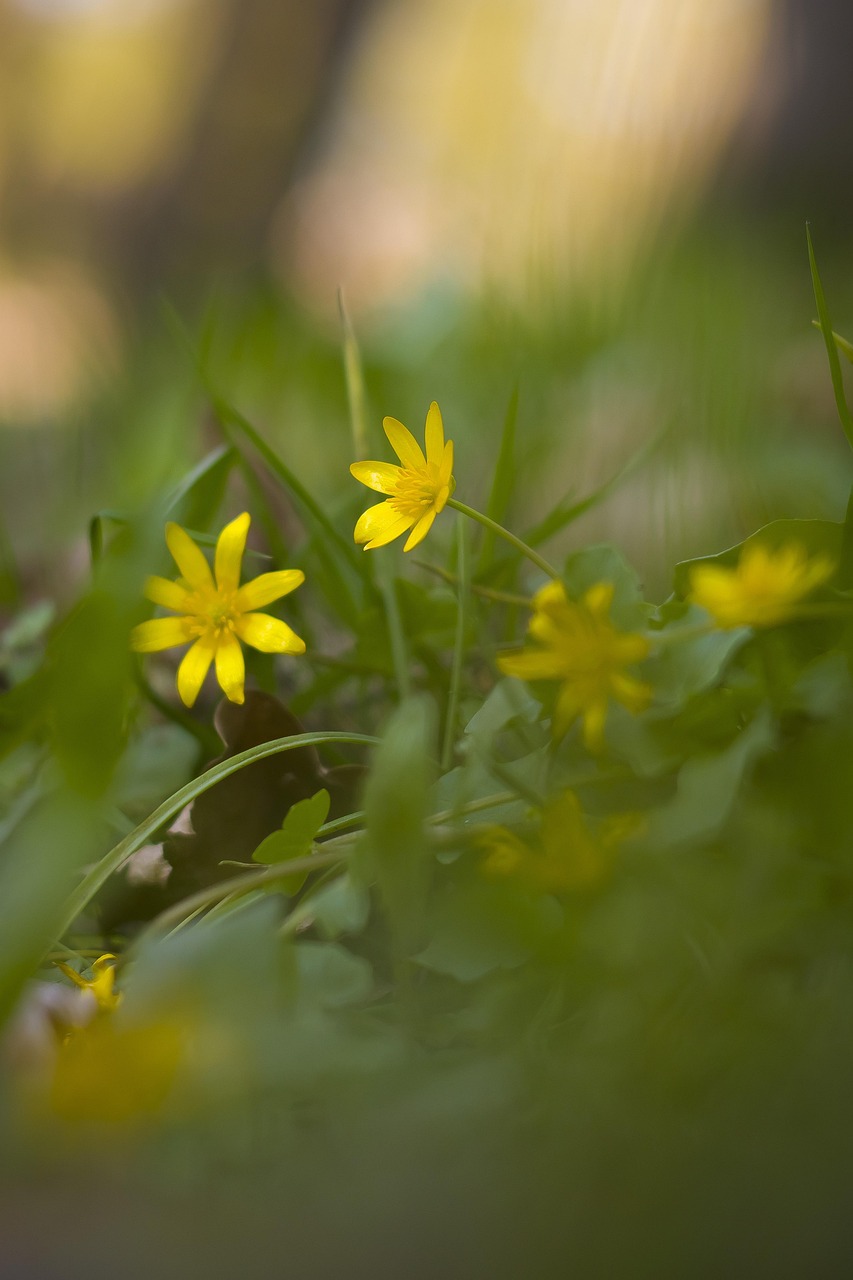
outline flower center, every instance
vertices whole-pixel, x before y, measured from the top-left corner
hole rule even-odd
[[[397,480],[395,492],[389,500],[394,509],[403,517],[421,517],[435,502],[440,486],[437,466],[430,465],[424,470],[403,469]]]

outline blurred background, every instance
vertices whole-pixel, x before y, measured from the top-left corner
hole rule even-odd
[[[84,528],[94,511],[140,505],[194,462],[210,434],[195,382],[193,344],[204,342],[221,388],[273,441],[304,481],[334,503],[347,493],[350,447],[336,293],[342,288],[365,354],[371,417],[392,413],[418,429],[430,398],[438,398],[458,447],[460,495],[477,502],[514,384],[520,385],[520,468],[529,516],[570,489],[580,497],[638,458],[629,480],[566,536],[571,545],[605,538],[627,544],[654,592],[665,593],[671,558],[714,550],[776,515],[840,516],[851,477],[814,316],[803,226],[810,218],[836,329],[851,318],[849,237],[853,10],[835,0],[446,0],[0,0],[0,481],[5,603],[73,590],[86,566]]]

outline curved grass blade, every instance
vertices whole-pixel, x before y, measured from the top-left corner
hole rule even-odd
[[[67,900],[57,938],[61,938],[72,926],[74,921],[109,877],[124,861],[145,844],[167,823],[174,818],[190,803],[217,783],[246,766],[269,756],[308,746],[318,746],[331,743],[376,746],[380,740],[372,736],[339,732],[301,734],[274,740],[249,749],[217,764],[173,794],[127,836],[104,855],[86,874]]]
[[[826,349],[837,410],[842,427],[849,443],[853,448],[853,421],[845,397],[842,372],[822,284],[816,261],[809,223],[806,226],[810,270],[820,325]]]

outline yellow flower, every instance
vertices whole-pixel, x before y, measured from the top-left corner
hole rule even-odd
[[[627,814],[604,819],[592,831],[574,792],[567,790],[556,795],[544,806],[537,840],[528,844],[507,828],[501,826],[487,827],[478,836],[477,843],[486,853],[480,865],[484,874],[495,879],[514,878],[541,892],[560,893],[588,890],[599,884],[609,875],[619,846],[636,831],[641,821],[639,815]]]
[[[112,1012],[117,1008],[121,1000],[121,995],[114,990],[116,956],[108,953],[95,960],[91,967],[92,977],[87,979],[65,963],[57,961],[56,966],[81,989],[91,993],[97,1003],[97,1012]]]
[[[245,668],[240,640],[265,653],[304,654],[306,645],[287,624],[271,615],[254,611],[290,593],[304,582],[303,571],[291,569],[266,573],[240,586],[241,565],[251,516],[244,512],[222,530],[215,549],[215,580],[204,554],[181,527],[171,522],[166,525],[166,542],[182,576],[176,583],[158,576],[149,577],[144,590],[148,599],[180,616],[152,619],[135,627],[131,639],[132,647],[139,652],[153,652],[195,641],[180,663],[176,682],[181,699],[188,708],[194,704],[211,663],[215,661],[216,676],[228,700],[243,703]]]
[[[66,1122],[85,1125],[135,1127],[152,1120],[163,1107],[173,1089],[185,1052],[185,1036],[177,1023],[165,1021],[140,1025],[121,1025],[113,1019],[102,1018],[74,1032],[60,1048],[47,1091],[47,1104],[54,1115]]]
[[[387,495],[387,500],[371,507],[361,515],[354,529],[354,540],[366,550],[382,547],[411,528],[403,551],[409,551],[424,539],[436,517],[444,508],[454,489],[452,440],[445,443],[441,414],[437,402],[432,402],[427,415],[425,433],[426,457],[413,436],[403,424],[391,417],[384,417],[383,426],[387,437],[403,466],[382,462],[356,462],[349,468],[355,478],[372,490]]]
[[[836,565],[828,556],[818,555],[810,559],[803,547],[795,542],[772,551],[760,543],[744,546],[737,566],[733,569],[711,564],[699,564],[692,569],[690,577],[690,600],[706,609],[721,629],[732,629],[740,626],[769,627],[786,621],[795,614],[797,604],[814,589],[831,577]]]
[[[634,713],[644,710],[652,696],[651,686],[626,674],[625,668],[643,660],[649,653],[649,644],[641,634],[618,632],[608,617],[614,589],[611,583],[600,582],[587,591],[580,602],[569,601],[563,583],[555,580],[541,589],[533,599],[533,614],[527,630],[535,645],[498,659],[498,666],[505,674],[526,680],[555,680],[561,682],[553,719],[555,737],[564,734],[579,715],[583,720],[583,739],[589,751],[601,750],[609,699],[614,699]]]

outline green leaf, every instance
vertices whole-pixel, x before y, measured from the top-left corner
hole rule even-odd
[[[688,633],[708,618],[699,607],[680,605],[684,613],[679,623],[665,628],[660,633],[667,643],[644,665],[643,674],[654,687],[654,705],[652,713],[662,710],[669,714],[689,699],[714,685],[720,679],[729,660],[753,634],[749,628],[743,627],[730,630],[715,630],[680,640],[676,639],[679,629],[684,628]]]
[[[345,871],[328,882],[320,885],[302,900],[300,905],[305,907],[318,932],[330,939],[342,934],[355,934],[360,932],[367,923],[370,907],[369,892]]]
[[[800,544],[810,555],[823,554],[838,562],[841,558],[843,525],[837,522],[800,519],[785,519],[772,522],[762,527],[742,542],[712,556],[700,557],[680,562],[674,568],[674,589],[677,596],[683,599],[690,594],[690,576],[694,565],[709,564],[732,568],[737,564],[744,548],[755,545],[764,545],[772,549],[777,549],[791,543]]]
[[[648,843],[669,847],[685,843],[710,840],[722,830],[735,803],[740,787],[755,761],[774,747],[776,739],[769,711],[763,708],[748,727],[723,751],[694,757],[684,764],[679,774],[676,794],[669,803],[652,812],[649,822]]]
[[[831,379],[839,418],[848,441],[853,448],[853,421],[845,397],[843,377],[824,292],[816,261],[810,228],[807,223],[807,237],[809,260],[813,286],[820,324],[828,357]]]
[[[330,798],[328,790],[322,789],[311,797],[297,802],[288,810],[281,829],[268,836],[254,852],[253,861],[269,865],[278,864],[306,857],[311,851],[316,835],[325,822],[329,812]],[[296,894],[307,879],[308,871],[303,871],[279,883],[286,893]]]
[[[425,697],[414,697],[403,703],[389,720],[383,740],[376,754],[366,788],[364,801],[367,846],[398,951],[407,954],[417,945],[431,865],[425,840],[424,823],[427,815],[429,789],[434,775],[433,750],[435,719],[433,705]]]
[[[169,496],[165,510],[171,518],[186,528],[207,528],[221,505],[227,482],[237,456],[236,451],[228,446],[221,446],[211,452],[185,475]]]
[[[467,983],[478,980],[494,970],[516,968],[532,957],[563,925],[563,912],[558,903],[550,897],[531,898],[505,886],[484,883],[456,888],[438,907],[432,921],[432,936],[430,942],[414,959],[423,967]]]
[[[569,555],[566,561],[564,571],[564,580],[570,598],[579,599],[588,589],[601,582],[613,583],[614,589],[613,603],[611,607],[611,619],[616,626],[625,630],[644,626],[649,607],[644,604],[642,590],[637,574],[616,548],[609,544],[599,544]]]

